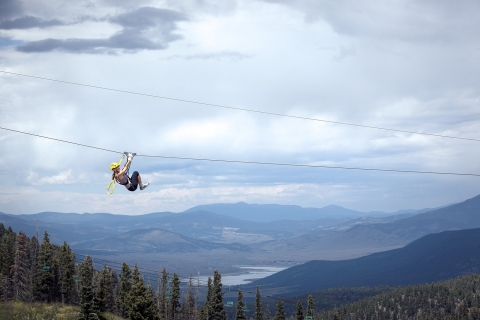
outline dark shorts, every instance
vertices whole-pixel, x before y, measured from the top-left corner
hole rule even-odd
[[[139,173],[136,171],[135,170],[131,176],[130,181],[131,179],[131,186],[127,189],[130,191],[135,191],[137,189],[138,185],[138,179]]]

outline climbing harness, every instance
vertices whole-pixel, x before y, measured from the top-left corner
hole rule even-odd
[[[106,190],[108,194],[113,194],[114,192],[115,186],[115,182],[118,182],[115,177],[114,175],[111,181],[108,185],[106,189]],[[123,160],[127,155],[128,157],[129,152],[124,152],[120,159],[118,163],[113,163],[110,165],[110,169],[112,170],[117,167],[120,166]],[[126,173],[125,173],[127,177],[129,183],[130,183],[129,168],[130,170],[131,161],[128,165]],[[130,153],[134,156],[137,154],[135,153]]]

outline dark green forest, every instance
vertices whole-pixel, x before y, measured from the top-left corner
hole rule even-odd
[[[361,300],[375,296],[382,293],[389,292],[397,288],[396,286],[381,286],[369,287],[365,287],[352,287],[332,288],[319,291],[315,291],[291,298],[287,297],[281,297],[285,304],[284,308],[287,315],[292,315],[296,313],[298,301],[307,301],[310,295],[315,303],[315,310],[318,312],[329,310]]]
[[[480,274],[471,274],[443,282],[403,287],[384,293],[347,305],[327,311],[321,312],[315,316],[319,319],[429,319],[480,319]]]
[[[222,296],[223,296],[220,272],[214,271],[213,279],[209,278],[205,304],[199,305],[198,298],[194,293],[192,279],[186,293],[181,294],[179,276],[175,273],[171,277],[165,269],[159,275],[157,290],[145,283],[137,265],[132,269],[124,262],[119,273],[105,264],[100,270],[95,268],[91,257],[87,256],[81,263],[76,263],[75,254],[66,242],[61,247],[51,243],[47,232],[44,233],[42,243],[38,239],[38,235],[30,238],[22,232],[16,233],[10,228],[6,228],[0,222],[0,300],[4,302],[13,301],[55,303],[80,306],[80,310],[77,319],[106,319],[103,313],[108,312],[130,319],[161,319],[165,320],[196,319],[204,320],[211,319],[226,320]]]
[[[221,276],[217,270],[208,280],[205,297],[200,297],[191,277],[187,288],[180,288],[180,278],[175,272],[172,276],[164,269],[160,272],[156,289],[146,283],[137,265],[131,268],[124,262],[119,273],[105,264],[101,267],[94,266],[92,258],[87,255],[79,264],[69,245],[65,242],[60,246],[51,243],[47,231],[40,242],[37,235],[29,238],[23,232],[15,233],[10,227],[6,228],[0,222],[0,300],[4,303],[12,301],[31,303],[45,303],[78,306],[77,319],[96,319],[105,320],[107,312],[129,319],[188,320],[225,320],[229,318],[239,320],[285,320],[358,319],[480,319],[480,274],[467,275],[439,283],[402,287],[380,286],[376,287],[336,288],[320,291],[292,299],[270,299],[262,302],[260,288],[256,289],[254,308],[248,309],[245,305],[242,291],[238,289],[238,297],[235,305],[224,304]]]
[[[137,320],[151,319],[156,320],[224,320],[228,319],[223,299],[224,292],[222,287],[221,276],[218,271],[214,271],[213,276],[208,278],[205,297],[201,300],[191,277],[186,291],[180,288],[180,278],[175,272],[172,276],[164,269],[159,275],[157,289],[146,283],[137,265],[132,269],[124,262],[119,273],[105,264],[99,269],[95,267],[91,256],[86,256],[82,262],[76,264],[76,256],[66,242],[61,246],[50,243],[48,231],[44,233],[41,243],[38,234],[30,238],[23,232],[15,233],[10,227],[6,228],[0,222],[0,301],[4,303],[12,301],[31,303],[46,303],[79,306],[79,312],[75,319],[90,320],[96,319],[105,320],[107,311],[128,319]],[[11,305],[5,304],[3,310],[12,309]],[[259,294],[257,302],[261,310],[261,298]],[[242,306],[239,306],[240,313],[244,311]],[[241,297],[241,290],[237,293]],[[244,313],[242,319],[247,317]]]

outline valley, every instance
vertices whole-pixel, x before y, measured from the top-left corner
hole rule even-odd
[[[201,210],[176,213],[167,212],[136,216],[118,216],[110,214],[69,214],[48,212],[31,215],[0,214],[0,222],[25,231],[32,236],[48,231],[53,242],[63,246],[71,240],[77,263],[83,264],[88,260],[97,271],[122,273],[123,263],[135,268],[145,284],[154,288],[158,286],[159,273],[164,267],[170,275],[178,274],[180,290],[187,291],[190,277],[196,283],[200,301],[204,299],[208,277],[218,273],[222,273],[223,297],[228,317],[233,317],[233,305],[239,289],[243,292],[246,305],[253,306],[255,289],[260,287],[267,305],[277,299],[285,300],[285,310],[291,314],[295,309],[297,299],[311,293],[318,299],[327,299],[320,304],[330,309],[340,304],[354,303],[361,299],[377,299],[378,295],[393,294],[405,286],[444,281],[460,276],[480,272],[480,195],[460,203],[431,210],[407,211],[388,215],[378,213],[374,216],[332,217],[325,213],[313,220],[298,220],[299,212],[294,213],[297,220],[255,221],[240,219],[241,215],[236,212],[236,217]],[[9,229],[3,228],[5,240],[13,233]]]
[[[190,209],[180,213],[160,212],[137,216],[102,213],[90,214],[63,213],[47,212],[29,215],[0,214],[0,222],[25,231],[28,235],[33,236],[38,228],[40,234],[47,229],[53,242],[60,244],[64,241],[71,243],[76,253],[90,255],[94,258],[119,264],[124,261],[131,265],[136,262],[144,268],[157,271],[163,268],[174,270],[186,277],[190,275],[209,275],[215,269],[226,275],[237,275],[243,272],[238,266],[264,266],[288,268],[314,260],[340,260],[353,259],[379,252],[400,248],[424,235],[441,231],[480,227],[479,211],[480,196],[464,202],[436,209],[406,210],[390,214],[379,212],[363,213],[336,206],[329,206],[318,209],[293,206],[233,204],[208,205]],[[275,212],[283,219],[275,221]]]

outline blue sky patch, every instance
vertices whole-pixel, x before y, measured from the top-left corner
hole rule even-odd
[[[0,48],[6,47],[19,45],[25,43],[22,41],[18,40],[14,40],[10,38],[4,37],[0,37]]]

